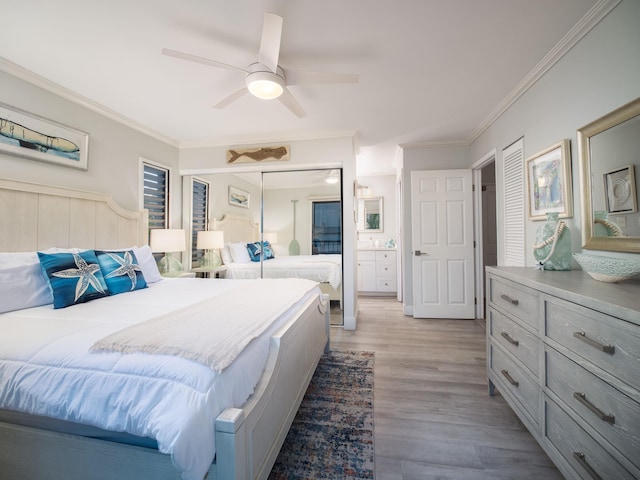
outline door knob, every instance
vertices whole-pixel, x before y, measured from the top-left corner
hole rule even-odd
[[[415,256],[428,256],[430,255],[426,252],[422,252],[419,250],[417,250],[414,252]]]

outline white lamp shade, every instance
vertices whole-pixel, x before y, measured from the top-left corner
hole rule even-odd
[[[197,231],[197,249],[220,249],[224,247],[224,231]]]
[[[272,245],[277,244],[278,242],[278,234],[275,232],[264,232],[263,236],[263,240],[270,243]]]
[[[152,229],[151,232],[150,245],[152,252],[180,252],[186,250],[186,237],[185,230],[181,229]]]

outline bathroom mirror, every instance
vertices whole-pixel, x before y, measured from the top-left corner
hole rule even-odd
[[[583,248],[624,252],[640,252],[640,214],[637,210],[638,206],[637,188],[640,172],[640,97],[581,128],[577,132],[582,198],[582,238]]]
[[[379,233],[384,231],[383,220],[383,197],[358,197],[358,232],[364,232]]]

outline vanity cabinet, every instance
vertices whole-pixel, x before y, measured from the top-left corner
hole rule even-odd
[[[397,255],[396,250],[383,248],[376,249],[361,249],[357,251],[357,258],[358,266],[357,270],[358,284],[358,291],[360,294],[381,295],[391,295],[397,293],[397,265],[396,267]]]
[[[640,477],[640,282],[613,284],[597,282],[581,271],[555,272],[515,267],[487,267],[488,304],[487,321],[487,371],[490,395],[499,391],[567,479],[631,479]]]

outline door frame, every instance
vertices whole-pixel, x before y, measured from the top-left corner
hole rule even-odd
[[[496,161],[497,149],[494,149],[484,155],[471,166],[472,172],[472,179],[474,187],[473,195],[474,209],[474,235],[476,247],[474,251],[475,259],[475,297],[476,299],[475,312],[476,319],[485,319],[485,314],[484,302],[482,300],[484,293],[484,279],[485,277],[483,269],[483,250],[484,246],[482,241],[483,237],[482,210],[482,169],[489,164]]]

